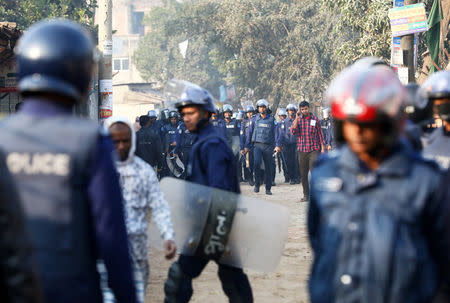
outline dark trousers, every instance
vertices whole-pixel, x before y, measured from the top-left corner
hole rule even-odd
[[[253,180],[253,172],[254,160],[253,151],[253,147],[251,147],[248,154],[246,155],[245,156],[246,159],[247,155],[248,155],[249,159],[249,167],[246,167],[246,160],[243,164],[244,170],[244,175],[245,181],[248,181]]]
[[[284,157],[286,161],[286,164],[288,179],[292,181],[299,181],[300,179],[299,164],[297,157],[296,145],[295,143],[293,144],[286,144],[283,151]]]
[[[274,172],[273,163],[274,165],[274,160],[272,156],[274,151],[274,146],[272,145],[260,143],[255,143],[254,148],[254,166],[255,186],[259,187],[261,184],[261,162],[264,161],[264,166],[265,168],[264,172],[265,176],[265,182],[266,190],[270,190],[272,185],[272,181],[273,179],[272,175]]]
[[[251,287],[247,276],[242,269],[218,263],[218,275],[221,281],[223,290],[230,299],[237,296],[244,302],[253,302],[253,297]],[[180,289],[180,293],[177,296],[177,302],[189,302],[190,299],[193,293],[192,284],[192,278],[198,277],[209,262],[208,260],[193,256],[180,255],[178,262],[184,274],[186,275],[191,279],[184,279]]]
[[[310,152],[298,152],[299,158],[299,162],[301,178],[303,190],[304,197],[309,200],[309,185],[308,174],[320,152],[318,151],[314,151]]]

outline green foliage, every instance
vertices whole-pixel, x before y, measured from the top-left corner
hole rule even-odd
[[[165,7],[154,9],[145,21],[151,30],[141,42],[135,58],[138,68],[147,79],[154,79],[164,82],[173,77],[183,78],[206,86],[217,95],[218,87],[223,81],[236,84],[239,99],[250,87],[255,93],[254,99],[267,98],[272,100],[276,108],[280,101],[285,104],[293,100],[304,98],[312,101],[320,100],[335,66],[332,56],[335,44],[340,39],[330,39],[334,16],[319,10],[319,6],[315,1],[263,0],[191,0],[180,3],[167,2]],[[190,42],[187,59],[183,60],[179,53],[178,44],[188,38]]]
[[[0,0],[0,21],[5,21],[16,22],[21,29],[25,29],[37,21],[47,18],[54,18],[58,17],[70,19],[92,27],[93,23],[94,12],[96,5],[96,1],[72,0]]]
[[[342,38],[343,42],[336,50],[335,55],[335,59],[343,65],[346,65],[361,57],[368,56],[380,57],[388,60],[390,57],[391,33],[388,15],[388,11],[392,6],[392,0],[369,0],[365,1],[357,0],[322,0],[322,9],[338,16],[338,21],[334,29],[334,34]]]

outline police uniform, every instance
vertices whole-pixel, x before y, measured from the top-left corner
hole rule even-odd
[[[249,158],[247,162],[247,158],[245,161],[246,164],[244,170],[244,179],[249,182],[249,183],[252,187],[254,185],[253,176],[253,168],[254,164],[253,153],[253,145],[251,144],[249,148],[249,153],[245,156]],[[241,122],[240,133],[240,150],[244,150],[248,133],[249,127],[252,122],[252,119],[245,119]],[[246,166],[248,162],[248,167]]]
[[[273,152],[275,146],[279,147],[281,143],[276,131],[276,122],[274,117],[268,113],[264,119],[258,114],[252,118],[252,122],[249,127],[249,131],[246,140],[246,147],[249,148],[251,144],[253,144],[254,152],[254,165],[255,187],[255,191],[261,184],[260,173],[261,162],[264,161],[265,171],[265,180],[266,192],[270,192],[274,173],[273,168],[274,160],[272,156]]]
[[[216,119],[212,119],[211,117],[210,121],[211,125],[216,129],[218,133],[224,137],[226,137],[226,129],[224,120],[218,118]]]
[[[5,150],[8,166],[18,186],[35,254],[39,277],[44,291],[46,302],[60,303],[101,302],[102,298],[96,264],[97,259],[102,259],[107,267],[110,285],[118,300],[124,302],[136,302],[136,292],[133,280],[119,181],[112,158],[114,148],[111,141],[95,122],[73,117],[71,105],[81,101],[87,92],[93,60],[93,45],[80,26],[70,21],[56,20],[46,20],[32,26],[22,37],[16,48],[19,74],[18,83],[20,92],[25,95],[25,102],[20,112],[2,121],[0,128],[0,146]],[[38,92],[55,94],[46,97]],[[68,48],[68,44],[78,46]]]
[[[286,164],[288,172],[289,179],[292,184],[300,184],[300,173],[297,150],[297,136],[291,133],[290,129],[292,125],[293,121],[289,116],[285,120],[285,127],[283,151],[282,151],[285,157],[287,164]]]
[[[441,128],[436,129],[432,132],[430,136],[426,142],[425,146],[423,149],[423,156],[426,158],[431,159],[437,162],[443,170],[447,170],[450,166],[450,133],[446,133],[445,128],[441,126]]]
[[[176,145],[174,151],[175,154],[179,155],[182,160],[185,167],[188,165],[191,151],[196,135],[192,133],[188,130],[183,122],[181,122],[177,129],[177,131],[175,135]]]
[[[333,123],[331,118],[330,118],[327,120],[324,119],[320,121],[320,126],[321,124],[322,131],[326,146],[331,146],[333,150],[334,149],[336,148],[336,144],[334,138],[333,127]]]

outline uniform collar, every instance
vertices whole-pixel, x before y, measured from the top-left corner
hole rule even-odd
[[[212,126],[210,122],[207,126],[206,126],[198,133],[196,141],[197,140],[199,140],[205,137],[206,137],[212,133],[215,133],[215,130],[213,126]]]
[[[385,158],[377,169],[372,172],[380,175],[403,176],[408,174],[410,169],[411,151],[407,148],[403,144],[399,142],[393,148],[390,154]],[[371,171],[367,167],[350,149],[346,144],[342,149],[342,154],[338,161],[338,165],[344,169],[351,171],[355,173],[368,173]]]

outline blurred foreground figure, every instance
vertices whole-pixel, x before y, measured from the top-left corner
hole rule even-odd
[[[232,152],[226,140],[210,123],[211,114],[215,111],[212,97],[208,91],[189,82],[185,82],[185,88],[180,98],[175,104],[183,119],[186,129],[196,135],[193,144],[187,168],[186,180],[196,183],[240,194],[236,165]],[[181,254],[177,262],[171,265],[165,287],[165,303],[176,303],[189,302],[193,292],[192,279],[198,277],[209,262],[206,258]],[[248,303],[253,302],[252,291],[247,277],[242,269],[218,263],[218,274],[221,281],[222,287],[230,302]]]
[[[134,262],[135,277],[140,277],[141,281],[137,281],[136,286],[138,293],[139,301],[144,302],[146,288],[149,276],[149,268],[148,257],[149,247],[147,233],[150,215],[160,230],[161,237],[165,240],[164,246],[166,259],[170,259],[174,257],[176,252],[176,247],[174,241],[174,235],[170,212],[167,202],[159,187],[157,176],[152,167],[139,157],[135,156],[135,145],[136,137],[130,121],[126,118],[112,117],[105,121],[105,125],[109,130],[117,152],[119,157],[116,163],[124,199],[125,209],[125,218],[129,240],[131,245]],[[107,291],[105,297],[112,297],[111,291]],[[116,302],[112,298],[105,302]]]
[[[343,144],[342,149],[332,151],[320,159],[312,173],[311,186],[311,202],[308,215],[308,230],[314,258],[309,284],[311,302],[432,302],[440,286],[447,285],[450,277],[450,243],[449,204],[438,194],[442,186],[442,177],[436,164],[425,160],[399,140],[402,127],[404,123],[403,110],[405,91],[395,73],[385,66],[375,66],[368,68],[353,66],[343,71],[331,84],[327,93],[327,99],[331,104],[331,113],[335,120],[336,139]]]
[[[3,121],[0,127],[0,147],[6,151],[7,164],[17,184],[25,213],[38,265],[38,273],[44,290],[45,302],[65,303],[102,302],[102,297],[96,265],[97,258],[104,260],[109,276],[109,284],[119,302],[136,302],[136,294],[133,281],[119,182],[111,155],[114,149],[111,140],[99,130],[97,123],[71,116],[73,105],[86,99],[93,63],[93,43],[79,25],[70,21],[54,20],[36,23],[22,36],[16,49],[18,68],[18,87],[25,100],[20,112]]]
[[[32,255],[32,249],[29,236],[26,230],[26,223],[19,197],[11,176],[6,165],[4,154],[0,152],[0,250],[1,254],[0,263],[0,297],[2,302],[13,303],[34,303],[43,302],[42,295],[40,287],[35,270]]]
[[[426,158],[432,159],[439,163],[444,170],[450,168],[450,71],[440,71],[433,74],[424,82],[420,88],[419,93],[425,101],[424,103],[431,103],[435,115],[442,120],[443,126],[433,131],[427,141],[423,150],[423,153]]]

